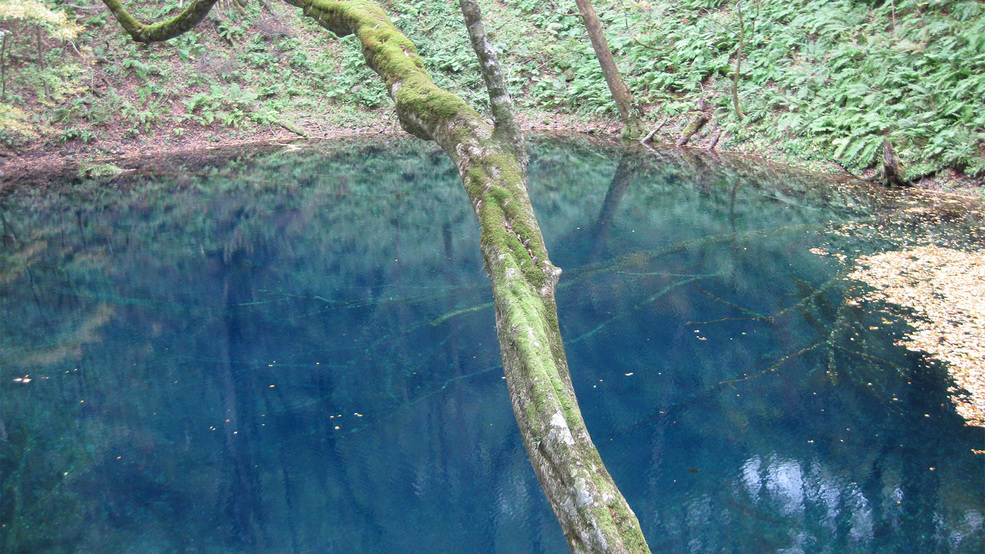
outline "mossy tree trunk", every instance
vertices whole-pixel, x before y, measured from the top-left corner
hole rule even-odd
[[[519,130],[512,118],[511,104],[494,57],[474,2],[463,2],[462,8],[489,87],[496,124],[493,129],[461,98],[436,86],[427,75],[413,43],[398,31],[378,5],[368,1],[286,0],[338,36],[355,35],[359,39],[366,62],[384,81],[404,130],[419,138],[436,141],[456,164],[481,229],[480,246],[493,287],[497,329],[512,405],[531,463],[563,529],[571,549],[576,552],[649,552],[637,519],[606,470],[584,424],[573,388],[560,335],[554,295],[561,271],[551,263],[526,189],[526,167]],[[103,0],[131,36],[140,43],[168,39],[190,28],[204,17],[216,0],[196,0],[176,18],[150,27],[133,20],[118,0]]]

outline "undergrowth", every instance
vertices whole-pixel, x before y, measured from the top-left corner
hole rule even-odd
[[[731,145],[759,150],[776,148],[803,159],[835,160],[854,169],[874,166],[882,154],[883,140],[889,140],[915,173],[938,167],[958,168],[972,175],[985,175],[985,14],[985,4],[976,0],[871,0],[745,0],[738,2],[695,0],[642,2],[601,0],[594,2],[607,29],[609,43],[634,94],[650,108],[652,120],[683,122],[700,97],[715,106],[717,122],[729,133]],[[571,0],[548,2],[514,0],[505,2],[552,40],[551,63],[526,89],[528,103],[614,115],[614,111],[598,67]],[[737,57],[742,62],[735,92],[741,112],[735,112],[732,90]],[[745,38],[741,53],[738,45],[743,34]]]
[[[985,5],[977,0],[688,0],[672,1],[594,0],[622,73],[654,126],[662,123],[668,136],[685,125],[700,98],[714,106],[714,122],[725,132],[721,147],[778,152],[806,160],[831,160],[856,169],[878,165],[884,140],[890,140],[911,174],[946,167],[985,176]],[[118,136],[177,136],[194,127],[221,127],[244,133],[274,125],[317,132],[323,124],[361,126],[389,115],[391,102],[378,78],[364,63],[357,42],[351,37],[336,40],[294,8],[276,2],[222,3],[194,30],[164,44],[140,46],[126,38],[99,0],[42,0],[45,7],[82,26],[78,36],[67,41],[51,23],[0,15],[5,50],[0,60],[3,69],[1,142],[10,148],[40,140],[91,142]],[[491,36],[500,51],[519,111],[616,119],[616,111],[573,0],[488,0],[481,3]],[[434,80],[482,109],[488,104],[479,72],[456,2],[382,1],[397,26],[416,43]],[[127,4],[144,21],[159,20],[179,9],[179,0],[137,0]]]

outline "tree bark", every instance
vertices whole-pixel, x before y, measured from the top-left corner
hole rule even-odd
[[[745,116],[741,109],[739,104],[737,88],[741,75],[741,65],[745,41],[745,29],[741,5],[741,0],[736,1],[736,10],[738,15],[739,31],[740,36],[736,56],[735,66],[733,76],[731,90],[734,112],[738,120],[743,120]]]
[[[480,247],[492,283],[497,330],[511,402],[531,462],[573,552],[649,552],[637,519],[605,468],[585,426],[574,393],[558,325],[555,292],[561,271],[551,263],[526,188],[525,161],[514,139],[520,133],[501,123],[505,102],[494,108],[498,130],[492,129],[459,97],[436,86],[425,71],[413,43],[397,30],[379,6],[368,1],[286,0],[338,36],[357,35],[367,64],[383,78],[403,128],[414,136],[437,142],[457,166],[480,227]],[[104,0],[133,38],[176,36],[171,31],[150,33],[146,30],[158,26],[143,26],[127,14],[117,0]],[[165,24],[172,31],[188,25],[182,20],[192,7]],[[187,20],[206,15],[192,12]]]
[[[102,0],[124,29],[134,41],[144,43],[165,41],[175,37],[195,27],[209,12],[218,0],[193,0],[179,15],[160,23],[149,25],[141,23],[131,16],[119,0]]]
[[[36,30],[36,41],[38,53],[38,62],[40,70],[40,79],[42,84],[46,99],[50,100],[50,91],[47,83],[45,63],[44,54],[44,50],[42,44],[42,31],[40,25]]]
[[[903,177],[903,170],[899,158],[895,153],[888,139],[884,139],[883,148],[883,175],[887,185],[894,186],[904,186],[906,183]]]
[[[6,69],[5,60],[6,37],[7,31],[3,30],[0,30],[0,100],[5,99],[5,67]]]
[[[706,146],[706,151],[711,152],[715,149],[720,139],[722,134],[722,128],[716,124],[713,125],[713,129],[710,141],[707,147]]]
[[[583,19],[593,47],[610,91],[619,111],[623,126],[621,135],[626,138],[638,138],[643,135],[642,112],[639,106],[635,104],[632,94],[622,78],[601,28],[601,24],[595,11],[591,0],[576,0],[576,4]]]

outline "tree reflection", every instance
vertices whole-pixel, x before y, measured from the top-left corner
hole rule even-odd
[[[565,544],[527,462],[508,404],[474,226],[454,170],[440,153],[413,142],[405,147],[272,151],[225,160],[194,160],[176,176],[128,181],[9,192],[3,199],[0,287],[3,410],[0,414],[0,551],[80,550],[455,551],[477,544],[496,551],[557,551]],[[572,373],[591,430],[656,550],[894,549],[901,545],[972,550],[981,545],[982,484],[982,437],[963,429],[951,410],[940,368],[892,343],[906,324],[867,306],[847,306],[838,257],[812,254],[818,244],[849,257],[884,248],[915,230],[883,235],[892,199],[737,160],[663,151],[627,151],[568,141],[533,146],[529,186],[555,263],[564,268],[558,299]]]

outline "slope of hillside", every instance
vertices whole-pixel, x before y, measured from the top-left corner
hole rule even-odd
[[[885,140],[892,144],[908,178],[927,174],[981,184],[985,166],[985,4],[977,0],[897,1],[832,0],[656,1],[595,0],[621,69],[660,138],[672,141],[693,116],[699,99],[711,107],[712,121],[690,144],[706,147],[712,135],[722,135],[718,147],[833,168],[835,163],[855,173],[874,174],[880,167]],[[24,159],[45,155],[96,157],[136,150],[216,144],[233,140],[282,140],[302,135],[322,137],[344,133],[393,131],[398,126],[381,82],[364,65],[354,39],[331,37],[288,5],[267,0],[224,0],[196,30],[163,44],[137,45],[127,39],[99,0],[0,0],[2,91],[0,98],[0,157]],[[610,133],[618,128],[617,116],[573,1],[489,0],[482,2],[491,33],[503,54],[519,110],[529,128],[572,128]],[[399,27],[419,46],[437,83],[482,107],[486,103],[475,61],[455,2],[383,2]],[[127,4],[144,21],[158,20],[179,10],[181,0],[136,0]]]

